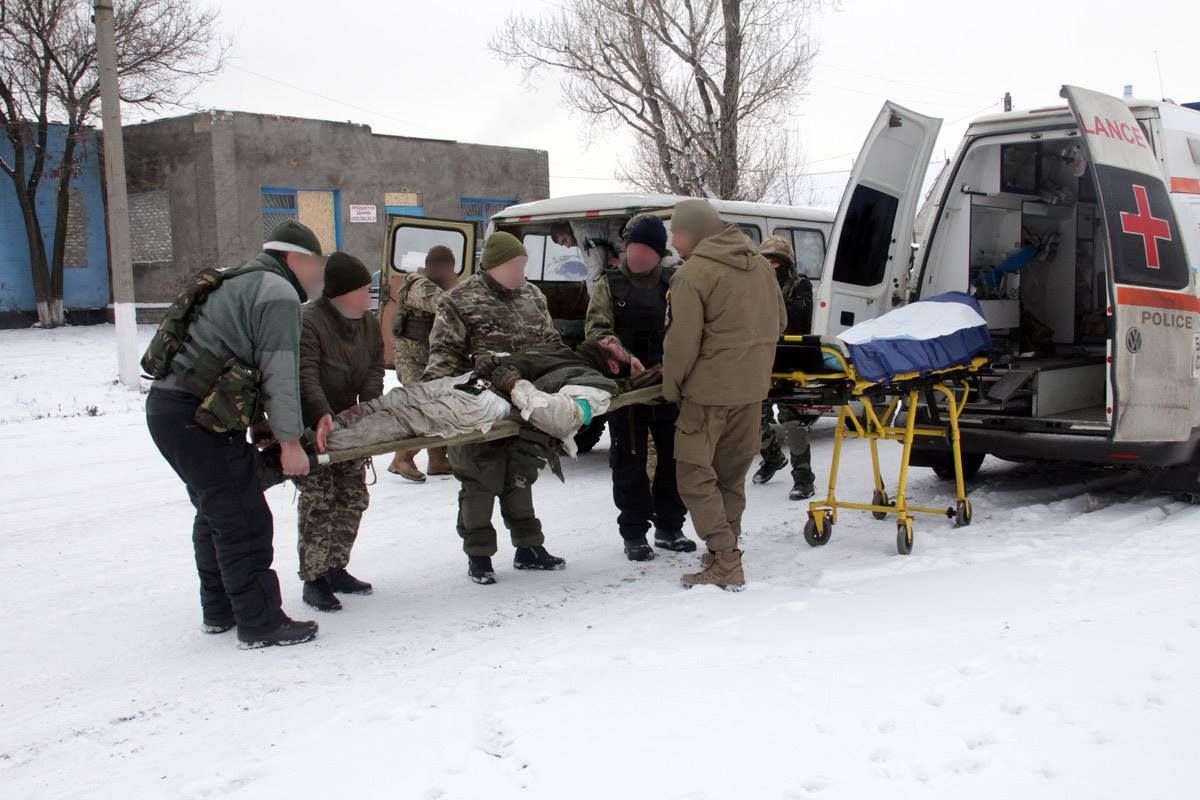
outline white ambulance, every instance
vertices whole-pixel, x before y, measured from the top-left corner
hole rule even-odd
[[[1067,85],[1064,105],[982,117],[970,125],[930,204],[932,211],[914,259],[912,237],[916,197],[941,122],[886,103],[857,161],[835,222],[823,281],[817,285],[814,329],[835,333],[907,301],[951,291],[970,292],[981,304],[994,341],[993,366],[961,420],[971,473],[988,453],[1011,460],[1047,459],[1148,466],[1196,465],[1200,434],[1200,108],[1163,101],[1125,100]],[[945,452],[919,452],[913,461],[952,475]]]

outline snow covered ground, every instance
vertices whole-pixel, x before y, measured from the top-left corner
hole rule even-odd
[[[320,617],[321,636],[311,645],[251,652],[237,651],[233,635],[202,635],[189,542],[190,505],[145,433],[139,396],[111,384],[116,368],[110,327],[0,332],[0,558],[5,566],[0,624],[0,794],[7,798],[111,797],[682,798],[1181,798],[1198,794],[1200,724],[1200,511],[1157,494],[1139,475],[987,462],[972,488],[976,521],[960,531],[934,518],[919,518],[913,555],[894,554],[894,525],[847,512],[828,547],[811,550],[801,539],[802,505],[788,502],[782,481],[748,489],[745,592],[681,591],[676,579],[696,558],[672,554],[642,566],[624,560],[614,525],[604,447],[570,464],[565,486],[544,475],[535,492],[551,550],[569,559],[565,572],[532,575],[503,568],[494,588],[470,585],[455,530],[454,480],[404,486],[384,471],[384,458],[351,569],[377,587],[373,597],[345,597],[345,611]],[[307,619],[295,573],[293,492],[282,486],[271,492],[286,610]],[[912,494],[947,505],[949,489],[920,469]],[[868,472],[857,458],[845,473],[845,495],[869,496]],[[831,432],[819,427],[815,463],[828,464]]]

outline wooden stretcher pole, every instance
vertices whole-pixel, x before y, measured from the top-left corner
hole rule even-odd
[[[422,437],[374,444],[361,447],[334,451],[309,457],[313,467],[333,464],[392,453],[398,450],[418,450],[434,447],[455,446],[488,442],[516,436],[521,426],[515,421],[506,420],[497,423],[487,432],[473,432],[450,437]],[[617,395],[610,404],[609,411],[633,405],[654,403],[662,399],[661,386],[656,385]]]

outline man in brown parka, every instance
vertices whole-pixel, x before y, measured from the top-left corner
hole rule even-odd
[[[707,200],[692,199],[677,204],[672,219],[672,244],[685,261],[676,274],[669,295],[668,320],[663,362],[663,397],[680,405],[675,444],[679,492],[708,551],[703,557],[703,571],[682,576],[683,586],[712,585],[737,592],[745,582],[738,545],[745,502],[745,478],[760,446],[761,402],[767,397],[776,344],[788,325],[784,300],[772,268],[735,224],[724,224]]]

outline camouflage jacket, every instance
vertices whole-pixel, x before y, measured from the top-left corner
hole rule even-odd
[[[545,297],[537,287],[528,283],[515,290],[506,290],[484,273],[477,273],[442,296],[436,315],[430,342],[430,354],[423,381],[470,372],[473,367],[473,355],[485,352],[517,352],[539,344],[561,344],[562,340],[549,313]]]
[[[392,334],[397,336],[427,343],[439,301],[443,293],[442,288],[428,278],[423,270],[408,274],[401,280],[396,292],[398,311],[394,320]]]
[[[788,325],[786,333],[790,335],[802,335],[811,333],[811,325],[814,302],[812,284],[808,277],[801,274],[793,267],[788,270],[780,285],[787,312]],[[786,269],[782,266],[775,269]]]

